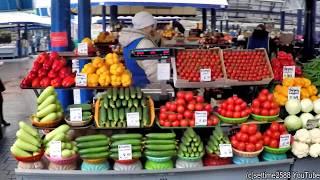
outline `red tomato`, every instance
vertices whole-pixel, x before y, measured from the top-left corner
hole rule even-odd
[[[171,114],[168,114],[168,120],[172,122],[177,120],[177,114],[173,113],[169,113]]]
[[[256,143],[258,139],[257,140],[256,136],[250,136],[249,138],[249,142],[255,144]]]
[[[202,96],[196,96],[196,101],[199,103],[204,103],[204,97]]]
[[[286,132],[287,131],[285,126],[283,124],[279,124],[279,129],[280,133]]]
[[[197,103],[195,106],[195,110],[198,111],[202,111],[203,109],[203,104],[201,103]]]
[[[244,151],[246,148],[246,146],[244,142],[239,142],[238,148],[237,149],[241,151]]]
[[[271,137],[275,140],[279,140],[280,139],[280,135],[282,135],[278,132],[273,132],[272,136]]]
[[[242,110],[245,110],[247,107],[247,103],[243,102],[240,106]]]
[[[269,146],[271,139],[269,136],[264,136],[263,140],[264,144],[264,145]]]
[[[212,125],[214,126],[218,124],[219,123],[219,119],[216,117],[215,116],[212,120]]]
[[[233,115],[232,111],[228,111],[225,113],[225,117],[227,117],[232,118],[233,116]]]
[[[269,112],[269,116],[273,116],[278,114],[277,113],[276,110],[272,109],[270,109]]]
[[[263,148],[263,144],[261,143],[256,143],[255,146],[255,151],[258,151],[262,149]]]
[[[262,135],[261,132],[257,132],[255,135],[257,139],[257,140],[261,140],[262,139]]]
[[[189,122],[186,120],[184,119],[180,121],[180,125],[181,127],[185,127],[189,126]]]
[[[177,92],[177,98],[179,98],[184,99],[185,97],[185,92],[181,91]]]
[[[164,120],[159,120],[159,124],[162,126],[164,126],[165,122]]]
[[[179,120],[179,121],[183,119],[184,115],[183,117],[183,114],[179,114],[181,113],[177,114],[177,120]]]
[[[264,89],[259,93],[265,95],[269,95],[269,93],[268,89]]]
[[[267,110],[269,110],[271,107],[271,103],[267,101],[263,103],[262,107]]]
[[[278,108],[279,107],[275,102],[271,102],[271,108],[274,109]]]
[[[278,141],[276,140],[271,140],[269,146],[273,148],[278,148]]]
[[[205,111],[209,112],[208,113],[212,112],[212,106],[210,104],[206,104],[204,107]]]
[[[193,93],[189,91],[185,93],[185,100],[187,101],[189,101],[193,100]]]
[[[190,120],[189,122],[189,126],[192,127],[196,126],[195,125],[195,121],[194,120]]]
[[[241,138],[242,143],[243,142],[247,142],[249,138],[250,137],[246,134],[242,133],[240,138]]]
[[[160,113],[159,117],[161,121],[162,120],[168,120],[168,115],[165,113]]]
[[[266,109],[262,109],[260,114],[263,116],[268,116],[269,115],[269,111]]]
[[[173,123],[172,121],[172,126],[175,127],[181,126],[180,125],[179,121],[174,121]]]
[[[227,102],[229,105],[233,105],[234,103],[234,99],[233,101],[232,97],[231,97],[227,99]]]
[[[241,125],[240,131],[243,133],[248,133],[249,126],[246,124],[242,124],[244,125]]]
[[[230,111],[232,111],[233,113],[234,109],[234,106],[230,104],[227,106],[227,110]]]
[[[279,127],[280,125],[276,122],[272,122],[272,124],[271,124],[269,129],[274,132],[278,132],[279,131]]]
[[[258,97],[258,98],[260,102],[261,103],[265,102],[267,100],[267,96],[263,94],[260,94]]]
[[[271,102],[274,101],[274,97],[273,94],[268,94],[267,96],[267,100]]]
[[[177,105],[175,103],[171,103],[169,109],[170,111],[175,112],[176,112],[177,108]]]
[[[238,149],[239,143],[239,142],[234,139],[235,140],[231,140],[231,143],[234,148]]]
[[[165,105],[166,109],[169,110],[171,106],[171,102],[167,102]]]
[[[187,105],[187,109],[191,111],[195,110],[195,104],[191,103]]]
[[[170,127],[171,126],[171,122],[170,121],[166,121],[164,124],[165,127]]]
[[[184,117],[187,119],[192,119],[193,117],[193,113],[191,111],[187,110],[184,112]]]
[[[252,110],[253,114],[260,115],[260,109],[258,108],[253,108]]]
[[[234,108],[235,113],[236,112],[240,112],[242,109],[240,105],[236,105]]]
[[[177,112],[180,113],[184,113],[185,109],[184,106],[180,105],[178,105],[177,108]]]
[[[249,115],[248,114],[246,111],[242,111],[241,114],[240,118],[241,117],[245,117]]]
[[[237,140],[237,141],[241,141],[241,138],[242,134],[243,133],[239,132],[238,133],[237,132],[235,136]]]
[[[243,103],[243,100],[239,98],[235,100],[235,104],[240,105]]]
[[[248,143],[246,146],[245,150],[248,152],[254,152],[255,150],[255,145],[251,143]]]
[[[255,124],[250,124],[248,130],[248,134],[250,135],[254,135],[257,131],[257,125]]]
[[[183,107],[186,103],[184,99],[180,98],[179,97],[176,101],[177,106],[178,105],[182,105]]]
[[[239,112],[234,112],[233,114],[233,118],[240,118],[241,117],[241,113]]]
[[[247,115],[250,115],[252,112],[250,108],[247,108],[246,111]]]
[[[224,116],[225,118],[226,116],[226,112],[228,111],[222,110],[221,109],[220,115]]]
[[[271,137],[272,136],[272,132],[269,128],[265,133],[267,136]]]

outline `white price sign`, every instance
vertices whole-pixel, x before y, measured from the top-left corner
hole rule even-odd
[[[160,80],[170,80],[171,73],[170,68],[170,63],[158,63],[157,66],[157,79]]]
[[[207,126],[207,118],[208,114],[207,111],[196,111],[194,112],[195,118],[195,126]]]
[[[70,121],[82,121],[82,108],[70,108]]]
[[[306,129],[309,129],[307,130],[317,128],[319,124],[319,121],[320,119],[310,119],[308,120],[307,121],[306,125]]]
[[[74,104],[81,104],[81,100],[80,89],[74,89],[73,92],[73,96]]]
[[[61,158],[61,141],[51,141],[50,144],[50,157],[57,158]]]
[[[282,134],[284,135],[280,135],[279,146],[279,148],[283,148],[290,147],[291,135],[289,134]]]
[[[75,82],[76,86],[84,87],[87,86],[87,75],[84,73],[77,73],[76,76]]]
[[[207,81],[211,81],[211,69],[200,69],[200,81],[207,82]]]
[[[219,144],[220,155],[219,156],[223,158],[228,157],[233,157],[233,153],[231,144]]]
[[[127,144],[125,145],[118,145],[118,159],[121,160],[132,160],[132,148],[131,144]]]
[[[132,113],[127,113],[126,115],[127,127],[140,127],[139,114],[139,112],[130,112]]]
[[[88,55],[88,44],[86,43],[78,43],[78,47],[77,52],[78,50],[78,55],[84,55],[84,56]]]
[[[289,87],[288,90],[288,100],[292,100],[297,99],[295,100],[300,100],[300,97],[301,87]]]
[[[294,78],[295,76],[295,66],[283,66],[283,79],[286,78]]]

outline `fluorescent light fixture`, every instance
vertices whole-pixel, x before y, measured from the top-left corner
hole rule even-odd
[[[261,2],[268,2],[281,3],[285,3],[285,0],[258,0]]]

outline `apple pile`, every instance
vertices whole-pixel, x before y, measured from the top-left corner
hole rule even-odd
[[[221,116],[229,118],[243,118],[248,116],[251,114],[251,110],[252,109],[248,108],[247,103],[240,98],[236,95],[233,96],[228,98],[228,99],[221,103],[217,111]]]
[[[242,124],[240,128],[240,129],[241,130],[231,137],[231,141],[232,147],[238,150],[246,152],[253,152],[258,151],[262,149],[264,143],[262,134],[258,130],[258,128],[256,124]]]
[[[211,69],[211,80],[213,81],[215,80],[223,77],[222,66],[218,53],[214,51],[210,50],[182,50],[177,53],[176,63],[178,76],[182,79],[194,82],[200,82],[200,69]]]
[[[267,146],[274,148],[279,148],[279,146],[280,136],[283,135],[288,134],[288,132],[285,126],[286,125],[281,124],[277,122],[272,122],[269,128],[263,133],[263,137],[264,145]],[[292,136],[291,138],[291,142],[293,140]]]
[[[276,102],[273,94],[268,91],[267,89],[263,89],[259,94],[257,98],[252,101],[251,109],[252,113],[256,115],[267,116],[274,116],[279,114],[280,108]]]
[[[163,106],[160,107],[159,122],[160,126],[171,127],[180,127],[178,126],[185,127],[191,127],[195,126],[195,114],[194,116],[195,111],[207,111],[207,126],[214,126],[218,124],[219,120],[216,116],[212,114],[212,107],[209,103],[205,103],[203,96],[194,96],[194,94],[190,91],[180,91],[177,93],[177,97],[174,102],[173,100],[172,102],[168,102]]]
[[[22,80],[21,85],[22,88],[26,88],[31,87],[35,88],[52,86],[55,87],[69,87],[74,86],[75,82],[75,75],[72,71],[70,67],[67,66],[67,62],[64,58],[59,56],[57,52],[53,52],[49,53],[43,52],[38,55],[33,64],[32,68],[26,77]]]
[[[271,74],[266,60],[264,51],[258,50],[250,51],[244,50],[246,51],[240,50],[235,50],[233,51],[224,51],[223,54],[228,78],[231,79],[242,81],[259,81],[265,78],[271,77]]]

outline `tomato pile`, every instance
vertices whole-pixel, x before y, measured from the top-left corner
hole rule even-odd
[[[218,113],[222,116],[230,118],[241,118],[249,116],[251,113],[251,109],[247,107],[247,103],[240,98],[236,95],[232,96],[234,97],[230,97],[222,103],[220,105],[218,109]]]
[[[253,100],[251,107],[251,110],[253,114],[264,116],[274,116],[279,114],[280,108],[276,102],[274,97],[272,93],[268,93],[270,92],[266,89],[263,89],[259,94],[257,98]]]
[[[216,116],[212,115],[212,107],[209,103],[205,103],[203,96],[194,96],[193,92],[187,91],[179,91],[177,94],[177,98],[176,100],[171,102],[167,102],[165,105],[160,107],[159,122],[160,126],[171,127],[177,127],[181,126],[182,127],[186,127],[190,126],[191,127],[195,126],[195,117],[194,112],[197,111],[207,111],[208,117],[207,122],[207,126],[214,126],[218,124],[219,120]]]
[[[195,82],[200,82],[200,69],[211,69],[211,80],[213,81],[215,80],[223,77],[222,67],[220,59],[218,54],[215,52],[211,50],[189,50],[187,51],[180,51],[177,53],[176,62],[178,76],[182,79]]]
[[[223,54],[228,78],[231,79],[242,81],[259,81],[265,78],[271,77],[271,73],[269,71],[268,65],[263,51],[224,51]]]
[[[256,124],[245,124],[241,125],[240,131],[231,137],[231,141],[232,147],[238,150],[248,152],[253,152],[258,151],[262,149],[264,143],[262,134],[258,130],[258,128]]]
[[[283,77],[283,66],[295,66],[295,62],[292,55],[283,51],[279,51],[276,58],[275,56],[271,61],[271,63],[274,75],[274,79],[280,81],[282,81]],[[295,71],[296,76],[298,76],[302,74],[302,71],[300,67],[296,66]]]
[[[281,135],[288,134],[287,130],[285,126],[286,125],[280,124],[277,122],[272,122],[272,123],[268,129],[264,132],[263,137],[264,145],[267,146],[274,148],[279,148],[279,144],[280,138]],[[291,136],[291,143],[293,139]]]

